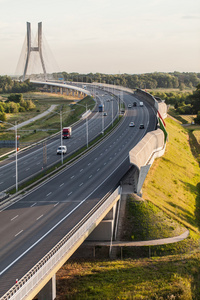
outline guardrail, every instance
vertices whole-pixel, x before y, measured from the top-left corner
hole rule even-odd
[[[118,186],[112,194],[108,194],[98,202],[94,208],[56,245],[28,272],[5,294],[3,296],[0,300],[22,300],[26,298],[37,286],[41,280],[45,280],[49,273],[56,267],[66,254],[68,252],[74,247],[75,248],[79,241],[83,236],[87,237],[91,232],[100,222],[106,214],[109,208],[116,202],[119,197],[120,193],[120,186]]]

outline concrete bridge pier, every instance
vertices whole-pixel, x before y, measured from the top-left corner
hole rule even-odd
[[[47,283],[33,300],[54,300],[56,297],[56,274],[53,275],[53,276]]]
[[[117,203],[115,203],[115,204],[112,208],[104,218],[99,224],[92,232],[86,240],[87,241],[112,241],[114,235],[115,221],[116,218],[115,218],[117,210]]]

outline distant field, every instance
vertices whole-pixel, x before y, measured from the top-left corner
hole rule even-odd
[[[191,93],[196,89],[194,88],[187,88],[183,90],[181,90],[177,88],[178,89],[174,88],[158,88],[154,89],[147,89],[147,92],[151,93],[152,92],[156,92],[154,93],[159,92],[168,93],[172,92],[185,93]]]
[[[181,117],[189,123],[194,122],[194,118],[196,118],[196,115],[181,115]]]

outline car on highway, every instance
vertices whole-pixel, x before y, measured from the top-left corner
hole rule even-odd
[[[128,104],[128,108],[131,108],[133,106],[130,104]]]
[[[66,154],[67,152],[67,147],[65,146],[59,146],[57,150],[57,154]]]
[[[142,129],[144,129],[144,124],[140,124],[139,128]]]
[[[103,116],[107,116],[107,112],[104,112]]]
[[[134,122],[130,122],[129,125],[129,127],[134,127],[135,126]]]
[[[133,102],[133,106],[135,106],[136,108],[137,104],[136,102],[135,102]]]

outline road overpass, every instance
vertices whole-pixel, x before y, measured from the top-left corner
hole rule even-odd
[[[118,186],[120,180],[130,167],[129,156],[129,151],[144,137],[146,133],[155,129],[157,124],[155,109],[147,102],[142,109],[138,106],[127,110],[127,114],[120,126],[107,138],[94,149],[78,161],[69,166],[63,171],[49,180],[20,199],[17,199],[14,204],[1,212],[0,227],[1,246],[0,253],[1,276],[0,279],[0,295],[2,295],[12,286],[17,277],[20,284],[20,279],[42,259],[56,245],[67,235],[96,207],[104,196]],[[135,101],[139,104],[139,100],[132,94],[124,94],[124,100],[127,105]],[[145,124],[145,129],[139,129],[139,123]],[[135,127],[129,127],[130,121],[134,121]],[[16,285],[18,290],[22,290],[20,286]],[[80,235],[81,240],[84,235]],[[26,296],[25,299],[31,299]]]

